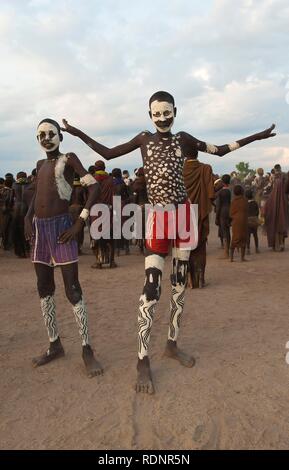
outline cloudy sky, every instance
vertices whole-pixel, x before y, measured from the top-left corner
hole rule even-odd
[[[128,140],[144,129],[153,130],[148,114],[148,100],[152,93],[163,88],[175,96],[178,112],[174,130],[184,130],[201,139],[216,144],[228,143],[256,132],[276,123],[278,135],[272,140],[258,142],[222,158],[200,154],[200,160],[211,164],[215,172],[223,173],[232,169],[240,161],[248,161],[253,169],[261,165],[268,171],[276,161],[289,171],[289,141],[288,137],[289,107],[289,64],[288,60],[289,40],[289,0],[204,0],[148,0],[141,2],[130,0],[58,0],[0,0],[1,97],[0,106],[0,177],[9,171],[15,173],[20,170],[31,171],[42,154],[36,139],[36,126],[46,116],[60,121],[64,117],[103,144],[113,146]],[[87,167],[99,157],[80,141],[66,134],[61,151],[75,151]],[[109,162],[108,168],[118,167],[132,169],[141,165],[139,151]]]

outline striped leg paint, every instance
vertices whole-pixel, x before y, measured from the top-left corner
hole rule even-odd
[[[76,321],[78,325],[79,329],[79,333],[81,337],[82,342],[82,346],[88,345],[89,344],[88,331],[88,318],[86,306],[84,301],[82,297],[81,300],[76,304],[72,306]]]
[[[41,309],[50,342],[54,342],[58,337],[58,331],[56,319],[56,308],[54,296],[49,295],[45,297],[40,299],[41,307]]]

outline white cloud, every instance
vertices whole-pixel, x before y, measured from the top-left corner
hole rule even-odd
[[[288,28],[289,8],[286,0],[242,0],[237,3],[225,0],[199,2],[182,0],[137,2],[109,0],[104,2],[67,0],[52,2],[44,0],[32,0],[28,2],[2,0],[0,18],[0,51],[4,70],[0,77],[0,120],[1,156],[0,175],[9,170],[32,169],[40,154],[35,138],[35,129],[40,119],[49,116],[61,121],[62,116],[111,147],[130,138],[143,129],[152,129],[147,113],[149,96],[158,89],[166,89],[176,96],[178,111],[176,130],[185,129],[200,138],[218,143],[228,142],[259,130],[275,121],[281,135],[264,146],[259,143],[222,160],[221,167],[226,169],[242,158],[255,152],[260,165],[273,163],[274,158],[281,159],[285,167],[288,154],[286,137],[289,108],[286,99],[288,93],[289,65],[286,60],[289,44]],[[76,139],[66,136],[64,146],[77,151],[87,166],[98,157],[90,149]],[[132,168],[140,164],[139,152],[109,163]]]

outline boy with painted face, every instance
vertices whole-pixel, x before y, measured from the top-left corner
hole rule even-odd
[[[64,130],[78,137],[91,148],[107,160],[121,156],[140,148],[142,155],[149,202],[154,206],[159,205],[164,207],[171,203],[177,208],[179,204],[189,205],[183,179],[183,166],[186,158],[197,158],[198,151],[200,151],[222,156],[251,142],[273,136],[274,125],[264,131],[228,145],[217,146],[201,141],[185,132],[171,133],[171,129],[176,115],[176,109],[173,98],[168,92],[161,91],[155,93],[149,100],[149,114],[156,129],[156,133],[145,131],[139,134],[130,141],[112,148],[108,148],[92,139],[80,130],[70,125],[63,119]],[[145,282],[143,292],[140,298],[138,322],[139,326],[138,337],[138,358],[137,369],[138,373],[136,387],[136,392],[155,393],[153,385],[148,354],[148,350],[151,327],[156,305],[160,297],[161,287],[161,279],[164,266],[164,261],[169,249],[169,238],[161,239],[155,237],[154,217],[150,222],[151,230],[146,240],[147,255],[145,259]],[[164,353],[169,357],[177,360],[186,367],[192,367],[195,361],[180,350],[177,345],[177,341],[184,302],[184,296],[190,247],[181,248],[182,240],[176,238],[173,242],[171,283],[172,287],[170,321],[167,344]]]
[[[44,119],[37,127],[37,138],[41,147],[46,153],[46,159],[37,162],[37,178],[35,192],[25,219],[25,235],[31,242],[31,257],[35,268],[37,279],[37,285],[41,303],[41,308],[50,343],[48,351],[39,357],[32,359],[35,367],[43,365],[64,355],[64,351],[59,336],[56,320],[56,312],[54,296],[55,287],[54,278],[54,267],[60,266],[62,273],[67,298],[71,304],[78,325],[82,343],[82,355],[88,376],[102,375],[102,367],[96,360],[90,345],[88,335],[87,312],[78,277],[78,248],[75,238],[82,229],[89,214],[89,210],[96,201],[98,194],[98,183],[83,167],[77,156],[72,153],[62,154],[58,148],[63,138],[58,123],[50,119]],[[88,198],[84,208],[73,226],[69,210],[69,204],[73,185],[74,173],[79,174],[81,183],[88,188]]]

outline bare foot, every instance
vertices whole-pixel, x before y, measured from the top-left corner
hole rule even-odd
[[[225,254],[217,258],[220,260],[225,260],[229,259],[229,255]]]
[[[144,357],[141,361],[139,358],[137,365],[137,381],[135,387],[136,392],[139,393],[143,393],[154,394],[155,392],[154,385],[153,385],[149,359],[148,357]]]
[[[92,265],[91,264],[91,268],[98,269],[102,269],[102,264],[97,262],[95,263]]]
[[[59,336],[54,342],[50,342],[50,344],[49,348],[45,353],[40,356],[36,357],[32,359],[32,363],[33,367],[36,367],[44,365],[54,360],[64,356],[65,354]]]
[[[103,369],[100,363],[96,360],[94,356],[93,351],[90,345],[86,345],[84,346],[83,347],[82,356],[86,369],[87,374],[90,378],[95,376],[102,375],[103,373]]]
[[[176,342],[168,339],[164,354],[166,356],[176,360],[180,362],[180,364],[186,367],[192,367],[194,366],[196,361],[193,357],[188,355],[179,349]]]

